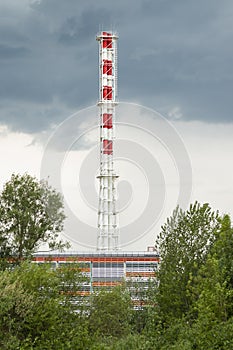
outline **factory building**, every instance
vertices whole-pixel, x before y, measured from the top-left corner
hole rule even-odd
[[[135,285],[141,290],[146,290],[150,281],[155,279],[159,261],[159,257],[155,251],[141,252],[121,252],[107,252],[103,253],[95,252],[77,252],[69,253],[49,252],[42,252],[34,254],[34,262],[39,264],[50,263],[52,267],[56,268],[65,264],[77,263],[81,272],[86,278],[85,283],[81,286],[80,295],[84,296],[88,296],[93,292],[97,292],[101,289],[110,289],[118,285],[125,283],[132,286]],[[136,300],[137,296],[136,295],[132,298]]]

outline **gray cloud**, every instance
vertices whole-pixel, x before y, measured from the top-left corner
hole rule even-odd
[[[233,3],[229,0],[220,1],[215,0],[197,1],[145,0],[134,2],[133,7],[131,1],[93,1],[62,0],[16,1],[13,7],[7,2],[0,3],[0,10],[4,19],[1,24],[0,51],[1,70],[0,102],[1,106],[0,122],[14,129],[32,132],[43,130],[59,122],[73,112],[96,102],[98,93],[98,56],[95,35],[101,29],[116,29],[119,33],[119,99],[136,101],[159,111],[169,118],[173,109],[178,107],[183,120],[202,120],[208,122],[233,122],[232,114],[233,104],[232,100],[233,76],[232,64],[233,56],[232,40],[233,36]]]
[[[93,38],[100,23],[101,23],[107,18],[111,19],[111,13],[103,8],[97,9],[94,10],[90,8],[90,9],[86,10],[82,13],[80,17],[71,16],[66,19],[62,26],[60,30],[60,35],[59,40],[61,43],[73,45],[79,45],[80,43],[85,44],[89,46]]]
[[[26,48],[22,47],[12,47],[7,45],[1,44],[0,45],[0,60],[3,59],[13,59],[26,56],[29,52],[30,51]]]

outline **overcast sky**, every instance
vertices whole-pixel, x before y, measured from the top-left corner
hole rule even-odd
[[[233,213],[233,165],[232,161],[233,139],[233,6],[232,0],[120,0],[116,1],[88,0],[0,0],[0,133],[1,185],[12,172],[28,172],[38,175],[41,167],[42,149],[52,130],[70,115],[81,109],[95,104],[98,97],[98,46],[95,40],[95,36],[99,30],[112,29],[117,31],[119,35],[118,59],[119,63],[119,101],[134,102],[156,110],[175,126],[179,133],[189,154],[193,170],[193,199],[208,201],[223,212]],[[153,244],[153,238],[147,238],[147,244]]]

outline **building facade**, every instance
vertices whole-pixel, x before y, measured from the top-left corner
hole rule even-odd
[[[95,252],[80,252],[68,253],[50,252],[52,253],[44,252],[34,254],[34,262],[41,264],[45,263],[49,263],[56,268],[65,264],[78,263],[82,274],[87,278],[85,283],[81,287],[80,294],[83,296],[88,296],[93,292],[97,292],[101,289],[105,289],[108,290],[118,285],[126,284],[130,285],[132,298],[135,302],[138,297],[135,293],[135,289],[136,287],[142,291],[148,288],[149,281],[155,280],[159,262],[159,255],[155,252],[107,252],[103,253]]]

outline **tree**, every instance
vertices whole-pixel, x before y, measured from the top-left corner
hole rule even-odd
[[[49,186],[47,182],[43,181],[39,181],[34,177],[27,174],[21,175],[17,175],[13,174],[10,180],[6,183],[0,196],[0,228],[1,256],[9,256],[9,252],[12,257],[19,259],[30,256],[42,243],[47,243],[51,249],[62,248],[68,244],[58,240],[59,234],[63,228],[63,222],[65,218],[62,199],[61,195],[54,189]]]
[[[161,263],[158,276],[159,280],[158,297],[157,295],[159,309],[165,321],[169,321],[174,318],[181,318],[189,312],[192,302],[192,298],[187,290],[188,284],[190,285],[190,275],[195,276],[200,268],[204,263],[211,248],[216,238],[216,234],[220,226],[220,220],[218,214],[211,210],[208,204],[200,204],[195,202],[186,212],[179,208],[174,211],[172,217],[167,220],[161,231],[156,244],[160,252]]]
[[[52,269],[50,264],[45,264],[39,265],[32,263],[24,262],[11,270],[0,271],[0,348],[9,350],[20,349],[46,349],[50,350],[55,349],[67,350],[80,349],[84,350],[90,348],[90,341],[87,330],[87,316],[73,311],[73,304],[65,300],[70,300],[70,296],[66,293],[62,293],[64,284],[71,283],[76,286],[76,290],[80,290],[83,279],[82,274],[77,272],[77,264],[70,264],[71,270],[74,266],[76,273],[72,275],[68,274],[67,267],[62,268]]]
[[[19,339],[23,328],[27,327],[26,320],[31,313],[32,308],[33,304],[33,297],[23,289],[21,281],[16,277],[13,281],[10,271],[1,271],[0,274],[0,345],[1,349],[17,349],[20,343]]]
[[[231,220],[229,215],[224,215],[222,219],[221,220],[221,227],[217,236],[217,238],[212,251],[211,253],[216,255],[219,261],[219,265],[222,273],[227,282],[227,287],[231,289],[233,289],[233,229],[231,226]]]
[[[200,268],[196,276],[190,276],[190,281],[194,280],[195,283],[192,283],[190,288],[192,293],[197,296],[194,306],[198,312],[198,321],[204,323],[210,327],[214,323],[219,322],[217,323],[226,322],[232,315],[232,308],[233,290],[232,281],[233,237],[233,232],[231,225],[230,217],[225,214],[221,221],[221,226],[216,236],[216,239],[208,255],[206,262]]]
[[[130,323],[132,312],[132,308],[131,299],[129,293],[121,287],[116,287],[110,291],[105,291],[103,290],[98,294],[93,295],[91,302],[89,323],[91,332],[92,333],[98,336],[105,337],[121,337],[130,333]]]

